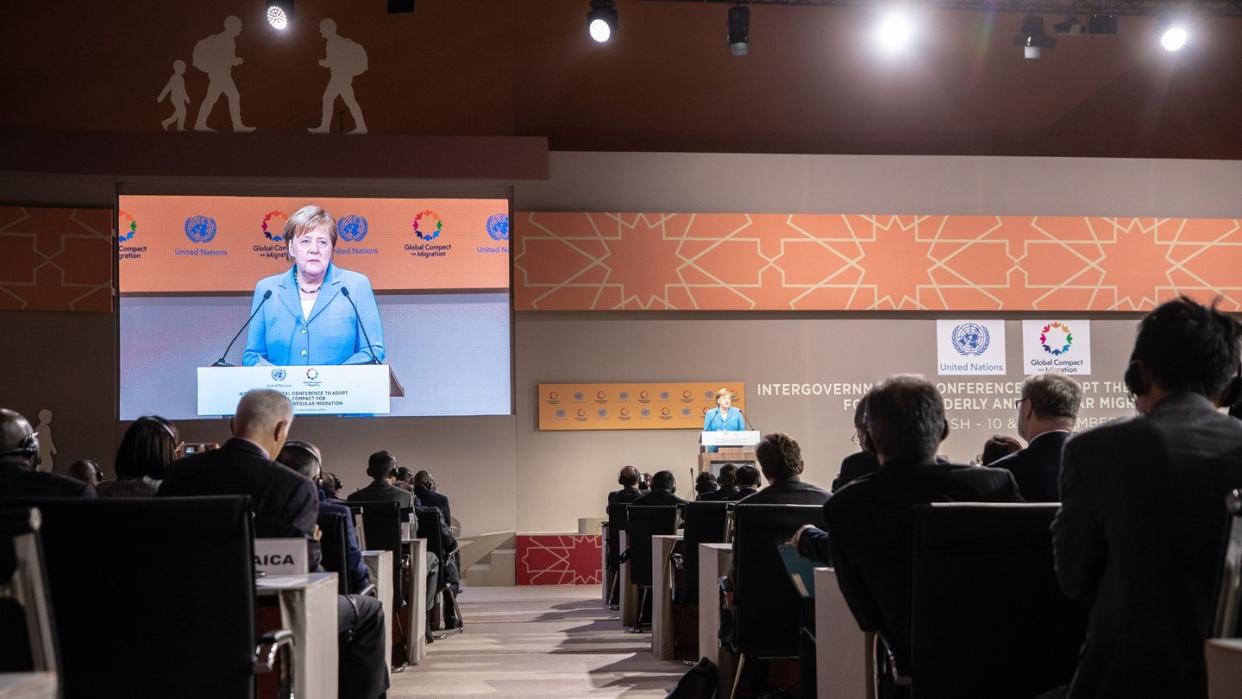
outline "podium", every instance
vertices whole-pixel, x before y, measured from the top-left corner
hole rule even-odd
[[[366,364],[362,365],[323,365],[224,367],[198,367],[197,372],[197,414],[201,416],[226,416],[234,414],[238,400],[246,392],[253,389],[273,389],[285,394],[293,403],[295,415],[369,415],[390,413],[390,397],[405,395],[389,365]]]
[[[754,449],[762,437],[758,431],[703,431],[700,439],[702,450],[699,456],[699,472],[711,472],[718,475],[721,465],[728,463],[740,465],[749,463],[758,467]],[[717,452],[710,452],[704,448],[713,446],[718,448]]]

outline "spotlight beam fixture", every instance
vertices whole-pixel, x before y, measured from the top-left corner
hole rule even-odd
[[[265,5],[265,16],[270,26],[279,31],[285,30],[293,19],[294,13],[294,0],[266,0]]]
[[[614,0],[590,0],[590,8],[587,15],[588,33],[593,40],[598,43],[605,43],[609,41],[617,29],[618,15]]]
[[[748,54],[750,39],[750,23],[749,8],[740,4],[729,9],[727,27],[727,37],[730,50],[733,56],[744,56]]]
[[[1183,4],[1172,0],[935,0],[918,5],[940,9],[970,10],[994,12],[1010,12],[1024,14],[1042,14],[1052,16],[1106,14],[1132,16],[1160,16]],[[1198,16],[1217,16],[1242,17],[1242,0],[1197,0],[1192,3],[1194,14]],[[814,6],[859,6],[875,4],[861,0],[747,0],[747,5]],[[739,0],[632,0],[646,2],[713,3],[735,5]]]

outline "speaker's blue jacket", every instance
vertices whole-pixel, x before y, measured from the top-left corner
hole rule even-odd
[[[256,286],[250,312],[254,313],[269,289],[272,295],[250,325],[243,360],[245,367],[264,364],[285,365],[322,365],[363,364],[371,361],[371,352],[382,363],[386,356],[379,310],[368,278],[363,274],[343,269],[330,262],[316,302],[307,318],[303,316],[295,269],[260,280]],[[341,289],[348,289],[350,300],[341,294]],[[351,298],[357,308],[357,315],[349,303]],[[372,343],[368,353],[365,337]]]

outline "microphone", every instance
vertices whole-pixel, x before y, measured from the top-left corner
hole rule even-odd
[[[749,427],[751,431],[756,431],[753,425],[749,420],[747,415],[739,409],[739,413],[743,416],[745,424]]]
[[[362,330],[366,344],[366,349],[372,360],[370,363],[375,364],[382,364],[375,355],[372,349],[373,346],[369,339],[365,326],[361,321],[361,318],[356,305],[353,301],[347,287],[342,286],[340,293],[347,299],[354,311],[358,325]]]
[[[272,295],[272,290],[268,289],[264,294],[260,303],[252,313],[230,342],[221,356],[212,366],[215,367],[231,367],[234,366],[226,361],[227,354],[236,341],[261,309],[266,302]]]

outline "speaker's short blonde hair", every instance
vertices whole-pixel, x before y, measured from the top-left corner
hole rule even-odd
[[[730,401],[736,401],[737,397],[737,393],[726,387],[721,387],[716,393],[716,400],[718,401],[722,398],[726,396],[730,397]]]
[[[315,230],[326,229],[330,237],[334,249],[338,241],[338,236],[336,220],[324,209],[316,205],[306,205],[297,210],[285,223],[283,234],[286,245],[291,244],[294,239]]]

